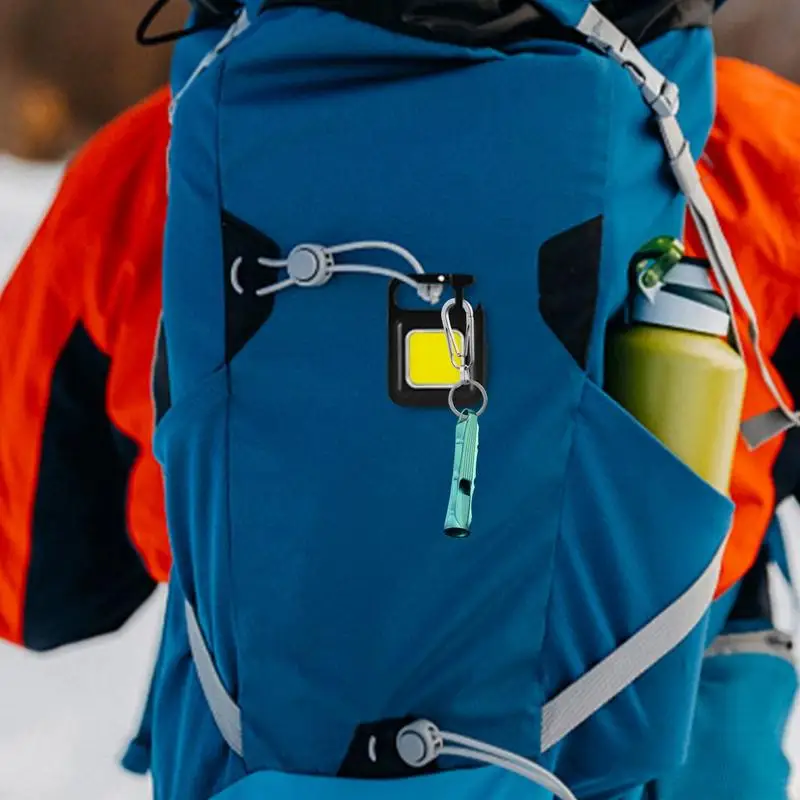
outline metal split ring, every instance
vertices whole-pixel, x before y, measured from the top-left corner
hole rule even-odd
[[[470,379],[460,381],[459,383],[452,386],[448,394],[448,403],[451,410],[460,420],[464,417],[469,409],[459,411],[455,404],[454,400],[455,392],[460,388],[466,386],[475,388],[480,392],[482,400],[480,408],[474,412],[477,416],[482,415],[486,409],[488,404],[488,395],[486,390],[480,382]]]

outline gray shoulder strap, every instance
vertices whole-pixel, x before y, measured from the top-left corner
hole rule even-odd
[[[789,428],[800,425],[800,416],[788,406],[775,382],[762,350],[757,316],[711,202],[703,186],[689,145],[678,123],[679,93],[677,85],[666,79],[619,29],[590,4],[575,28],[586,37],[587,41],[626,70],[656,118],[673,175],[686,200],[715,277],[731,311],[733,322],[732,329],[739,352],[743,351],[741,335],[733,315],[736,303],[747,320],[746,334],[750,340],[760,376],[770,392],[784,420],[782,424],[769,427],[757,422],[752,427],[757,429],[758,436],[750,435],[746,426],[743,434],[752,448]]]
[[[223,738],[233,752],[243,757],[241,714],[240,709],[229,695],[220,678],[202,633],[194,610],[190,603],[185,601],[185,614],[188,636],[192,657],[202,690],[216,724]]]
[[[542,709],[541,750],[545,752],[557,743],[625,689],[684,640],[700,622],[710,606],[716,588],[725,548],[724,543],[703,573],[688,590],[612,653],[546,704]]]
[[[751,449],[755,449],[764,443],[794,427],[795,422],[787,417],[782,410],[776,408],[750,418],[741,424],[741,432],[747,444]]]

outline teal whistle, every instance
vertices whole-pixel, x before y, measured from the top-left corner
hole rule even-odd
[[[450,495],[444,527],[445,534],[453,538],[464,538],[470,535],[470,529],[472,518],[472,501],[475,484],[478,448],[479,430],[478,415],[472,411],[466,411],[459,419],[456,426],[454,464]]]

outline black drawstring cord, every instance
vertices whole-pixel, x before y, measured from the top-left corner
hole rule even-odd
[[[227,4],[230,8],[223,10],[218,9],[210,0],[202,0],[193,4],[197,7],[197,23],[183,29],[150,36],[148,32],[157,17],[171,0],[156,0],[145,14],[136,29],[136,42],[142,46],[153,46],[172,42],[223,23],[232,23],[240,3]]]

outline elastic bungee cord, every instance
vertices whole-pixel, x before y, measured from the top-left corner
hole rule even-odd
[[[406,273],[386,267],[366,264],[338,263],[335,256],[364,251],[388,251],[399,256],[419,275],[426,274],[419,260],[407,250],[399,245],[383,241],[357,241],[330,247],[312,244],[301,244],[294,248],[285,259],[258,258],[257,263],[261,266],[275,270],[286,270],[288,277],[280,281],[268,284],[255,291],[256,296],[264,297],[295,286],[304,287],[318,287],[324,285],[336,274],[365,274],[395,279],[411,286],[422,299],[431,304],[437,303],[441,297],[444,286],[440,284],[422,284]],[[230,268],[230,280],[232,288],[239,294],[245,294],[239,278],[239,272],[244,259],[240,257],[235,259]]]
[[[396,746],[399,757],[409,766],[420,769],[430,764],[440,756],[452,756],[471,760],[498,767],[521,776],[551,793],[559,800],[578,800],[569,788],[554,774],[529,759],[469,737],[441,730],[429,720],[419,719],[401,729],[396,738]]]

